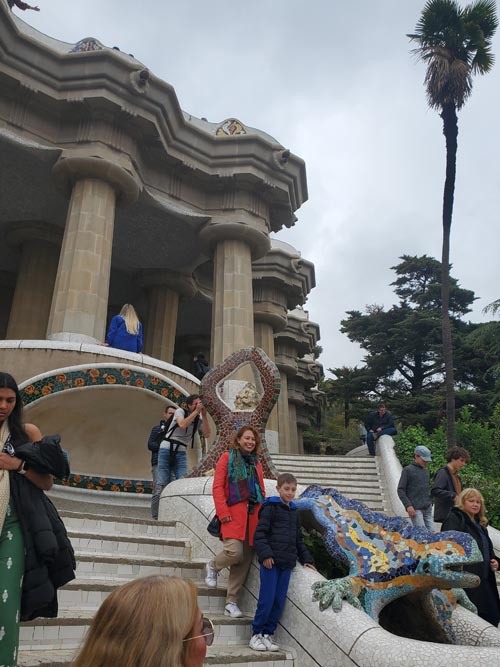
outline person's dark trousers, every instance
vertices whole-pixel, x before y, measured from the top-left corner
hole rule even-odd
[[[374,437],[376,434],[379,438],[383,435],[397,435],[397,430],[393,427],[389,427],[379,432],[375,433],[368,431],[367,436],[367,442],[368,450],[371,455],[375,455],[375,444]]]
[[[253,623],[253,634],[263,634],[272,635],[275,631],[282,612],[286,597],[292,570],[288,568],[283,569],[275,566],[269,569],[261,565],[260,568],[260,587],[258,603]]]
[[[154,465],[152,468],[152,474],[153,488],[151,502],[151,510],[152,518],[156,520],[158,519],[159,502],[161,494],[162,488],[158,483],[158,465]]]

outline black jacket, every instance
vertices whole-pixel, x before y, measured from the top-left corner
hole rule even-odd
[[[448,516],[454,505],[454,501],[457,494],[453,480],[452,475],[448,466],[444,466],[435,473],[431,491],[431,494],[434,498],[434,521],[439,522],[443,522]],[[461,480],[459,476],[458,479],[462,485]]]
[[[481,582],[477,588],[470,588],[464,589],[467,595],[476,606],[480,617],[496,626],[500,620],[500,600],[496,583],[495,574],[489,566],[485,568],[484,563],[489,564],[490,559],[495,559],[500,565],[500,560],[495,556],[492,543],[486,529],[482,528],[479,524],[471,519],[467,513],[457,508],[453,508],[447,518],[442,525],[442,531],[454,530],[467,533],[474,538],[482,554],[484,562],[464,566],[464,570],[476,575],[480,578]],[[480,534],[481,530],[487,536],[487,549]]]
[[[270,497],[263,504],[259,513],[259,519],[254,538],[254,548],[260,563],[271,556],[276,566],[290,569],[295,567],[297,559],[303,564],[314,562],[303,540],[298,511],[294,502],[287,505],[278,497]]]
[[[148,441],[148,448],[151,452],[151,466],[154,466],[158,464],[158,454],[161,443],[159,437],[162,430],[162,426],[161,423],[152,428]]]
[[[376,431],[380,427],[383,429],[388,428],[395,427],[394,423],[394,419],[391,413],[387,410],[381,417],[378,411],[376,411],[369,414],[365,421],[365,426],[368,432],[369,430]]]
[[[76,566],[73,549],[64,525],[56,509],[45,493],[23,476],[11,471],[10,476],[11,497],[22,528],[25,552],[25,567],[21,603],[21,621],[31,620],[40,616],[55,617],[58,611],[57,588],[74,579]],[[40,473],[61,476],[65,468],[65,460],[57,436],[45,438],[38,443],[28,443],[20,445],[13,443],[15,454],[26,462],[26,467],[33,469]]]

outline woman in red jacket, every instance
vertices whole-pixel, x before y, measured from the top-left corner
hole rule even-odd
[[[261,445],[260,433],[253,427],[246,425],[239,428],[233,437],[231,451],[223,453],[217,464],[212,491],[217,515],[221,522],[221,531],[224,549],[211,561],[206,565],[206,583],[208,587],[216,588],[218,571],[229,566],[229,578],[226,597],[225,614],[237,619],[243,615],[237,604],[237,596],[245,581],[252,560],[254,534],[257,526],[259,509],[265,497],[265,488],[262,467],[257,458]]]

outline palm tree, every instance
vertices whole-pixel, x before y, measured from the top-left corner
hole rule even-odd
[[[500,299],[497,299],[483,308],[482,312],[486,314],[488,313],[492,313],[494,315],[500,313]]]
[[[414,50],[415,55],[427,65],[425,80],[428,104],[432,108],[438,110],[442,119],[446,146],[446,169],[442,215],[443,232],[442,251],[442,337],[445,374],[447,425],[447,442],[449,447],[456,445],[453,352],[449,312],[450,272],[450,237],[453,209],[455,182],[458,127],[457,114],[471,94],[473,75],[486,73],[493,67],[494,57],[491,51],[491,41],[497,27],[496,4],[494,0],[478,0],[463,9],[453,0],[428,0],[415,29],[415,33],[407,36],[419,45]]]

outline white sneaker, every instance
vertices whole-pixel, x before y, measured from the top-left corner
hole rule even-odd
[[[256,634],[251,637],[249,644],[249,646],[252,650],[259,651],[266,651],[267,649],[265,644],[264,644],[262,635],[258,634]]]
[[[261,638],[263,643],[265,646],[267,651],[278,651],[280,646],[273,641],[273,637],[272,635],[264,634]]]
[[[214,568],[210,560],[206,565],[206,571],[205,582],[208,587],[212,588],[216,588],[217,584],[217,580],[218,572]]]
[[[230,602],[225,605],[225,608],[224,615],[229,616],[232,618],[240,618],[244,615],[243,614],[237,605],[237,604]]]

